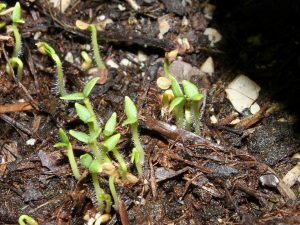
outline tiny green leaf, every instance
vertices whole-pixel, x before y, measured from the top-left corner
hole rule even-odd
[[[56,53],[54,49],[48,44],[45,42],[39,42],[35,45],[37,46],[39,51],[43,54],[47,54],[48,56],[53,57],[53,55],[56,55]]]
[[[104,131],[103,132],[106,137],[108,137],[112,135],[115,131],[117,123],[117,114],[114,112],[111,116],[107,121],[105,125]]]
[[[110,151],[115,148],[119,141],[121,136],[120,134],[116,134],[107,139],[103,142],[103,146],[107,148],[108,151]]]
[[[0,12],[5,9],[6,9],[6,4],[2,3],[0,3]]]
[[[130,162],[133,163],[138,159],[137,156],[138,158],[138,153],[136,149],[137,148],[133,148],[132,150]]]
[[[71,131],[69,132],[71,136],[72,136],[80,141],[85,143],[88,144],[90,139],[90,136],[82,132],[73,130],[69,130]]]
[[[70,142],[68,137],[64,130],[61,128],[59,130],[59,134],[60,140],[63,142],[61,143],[69,144]]]
[[[78,103],[75,103],[75,108],[77,113],[79,117],[84,123],[88,123],[93,121],[93,117],[90,113],[88,109],[84,106]]]
[[[184,97],[176,97],[175,100],[174,98],[170,104],[169,111],[171,112],[173,109],[184,101]]]
[[[125,110],[125,115],[126,113],[127,118],[122,124],[122,126],[126,126],[125,125],[134,123],[138,121],[138,116],[137,109],[133,101],[127,96],[125,96],[125,102],[124,106]]]
[[[173,76],[171,72],[169,67],[169,63],[167,59],[166,58],[163,65],[164,71],[166,76],[171,80],[171,79]]]
[[[24,23],[24,20],[21,19],[21,14],[22,12],[21,7],[19,2],[17,2],[14,7],[14,9],[12,15],[12,19],[13,23]]]
[[[58,143],[57,143],[53,145],[53,147],[58,148],[65,148],[69,145],[65,143],[60,143],[62,142]]]
[[[83,93],[85,97],[88,97],[90,93],[96,84],[97,82],[97,81],[101,78],[98,77],[94,78],[87,82],[83,90]]]
[[[91,134],[89,138],[89,142],[87,143],[91,143],[95,141],[96,141],[96,139],[100,136],[101,132],[101,128],[98,128],[97,130],[92,133]]]
[[[181,88],[178,82],[175,77],[173,77],[171,78],[171,82],[172,86],[171,87],[175,97],[180,97],[184,96]]]
[[[84,95],[83,93],[79,92],[75,93],[74,93],[66,95],[62,97],[60,97],[60,99],[65,100],[83,100],[85,96]]]
[[[95,173],[102,172],[102,168],[100,162],[96,160],[93,160],[90,165],[89,168],[90,173]]]
[[[82,166],[88,169],[93,160],[92,156],[89,154],[83,154],[85,155],[81,155],[80,158],[80,162]]]
[[[184,91],[188,98],[194,101],[200,101],[203,97],[203,95],[199,93],[198,87],[194,84],[186,80],[183,80],[182,83]]]

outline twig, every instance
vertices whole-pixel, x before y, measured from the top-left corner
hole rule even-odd
[[[20,123],[16,121],[10,117],[4,114],[0,114],[0,118],[6,122],[10,124],[14,127],[22,131],[28,135],[32,136],[32,134],[31,130],[27,128],[23,125]]]

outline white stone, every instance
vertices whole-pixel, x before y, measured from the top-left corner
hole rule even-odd
[[[251,115],[252,113],[253,115],[259,112],[260,111],[260,107],[256,102],[252,104],[250,108]]]
[[[68,52],[65,57],[64,59],[66,59],[64,60],[72,64],[74,63],[74,58],[72,53],[70,52]]]
[[[213,28],[206,28],[204,32],[204,35],[207,35],[210,42],[212,42],[209,44],[213,47],[215,43],[219,42],[222,38],[221,34],[215,29]]]
[[[120,63],[122,65],[126,67],[129,66],[131,66],[132,63],[127,59],[125,58],[123,58]]]
[[[218,121],[218,120],[215,115],[212,115],[210,118],[210,120],[212,124],[216,124]]]
[[[236,110],[240,113],[241,113],[246,109],[248,108],[255,102],[259,95],[260,87],[253,81],[246,76],[244,75],[240,75],[234,79],[228,86],[225,90],[227,97],[235,109]]]
[[[213,72],[214,74],[214,63],[212,57],[208,57],[205,62],[201,65],[200,69],[201,71],[210,75],[212,75]]]
[[[32,139],[30,139],[26,141],[26,145],[34,146],[36,142],[36,139],[30,138]]]
[[[121,11],[125,11],[126,9],[126,7],[122,6],[124,5],[118,4],[118,9]]]
[[[109,67],[117,69],[119,68],[119,65],[111,59],[109,59],[106,63]]]

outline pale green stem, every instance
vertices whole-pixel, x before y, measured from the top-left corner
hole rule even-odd
[[[96,142],[93,142],[89,144],[90,149],[91,148],[96,159],[97,160],[101,163],[103,162],[103,159],[102,158]]]
[[[57,56],[59,55],[54,54],[50,56],[52,57],[52,58],[55,63],[57,68],[57,72],[59,88],[60,95],[62,96],[66,95],[65,84],[63,72],[62,65],[62,63],[59,57]]]
[[[190,104],[186,104],[185,109],[185,116],[186,124],[185,126],[186,130],[190,131],[191,129],[192,120],[191,117],[191,113]]]
[[[104,204],[103,202],[104,198],[103,200],[104,191],[100,186],[98,176],[97,178],[97,173],[91,173],[92,181],[94,186],[96,197],[97,199],[100,212],[102,213],[102,212],[104,208]]]
[[[197,101],[192,101],[192,107],[194,119],[194,124],[195,132],[198,136],[199,135],[201,134],[200,125],[200,117],[199,106],[199,102]]]
[[[18,27],[14,22],[12,26],[12,27],[15,39],[15,47],[12,55],[13,57],[17,57],[20,54],[21,50],[22,43],[21,40],[21,36],[19,32]]]
[[[10,58],[7,65],[6,66],[6,70],[8,74],[12,74],[12,71],[11,70],[17,66],[17,77],[18,81],[21,81],[22,80],[23,68],[23,63],[20,58],[16,57],[11,57],[13,58]]]
[[[136,149],[139,154],[140,158],[140,160],[141,166],[144,162],[144,153],[143,148],[139,139],[138,130],[138,123],[136,122],[132,124],[131,125],[132,138]]]
[[[109,179],[109,185],[110,191],[114,201],[115,205],[115,210],[118,210],[119,206],[117,191],[116,192],[114,181],[115,183],[115,178],[114,176],[110,176]]]
[[[121,178],[125,178],[126,177],[127,169],[126,163],[122,156],[117,149],[118,148],[114,148],[112,151],[117,160],[119,164],[120,168],[119,168],[121,176],[123,177]]]
[[[111,204],[112,206],[111,197],[109,194],[104,194],[104,199],[106,203],[106,207],[105,212],[109,214],[111,210]]]
[[[175,118],[176,116],[176,122],[177,126],[181,127],[179,128],[184,128],[184,116],[183,109],[184,103],[182,103],[180,104],[174,108]]]
[[[19,224],[22,225],[27,225],[25,224],[34,225],[38,225],[38,222],[31,217],[27,215],[21,215],[18,220]]]
[[[135,164],[139,177],[142,177],[143,175],[143,171],[139,160],[135,160]]]
[[[90,133],[95,131],[99,129],[100,129],[100,127],[97,121],[95,113],[93,109],[93,107],[88,97],[85,97],[87,98],[83,98],[85,99],[83,100],[86,107],[91,115],[92,115],[93,119],[93,128],[89,127],[90,131]],[[92,129],[94,130],[91,130]]]
[[[98,68],[101,70],[106,70],[106,68],[100,55],[98,43],[97,37],[97,33],[96,26],[94,25],[90,25],[89,27],[91,32],[92,42],[92,46],[96,63]]]
[[[68,143],[67,152],[68,157],[72,172],[76,180],[79,180],[80,178],[80,173],[78,168],[76,162],[74,155],[73,148],[72,150],[72,146],[73,145],[69,144]]]

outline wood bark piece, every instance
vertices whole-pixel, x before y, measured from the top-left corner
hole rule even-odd
[[[22,103],[18,103],[8,104],[0,105],[0,114],[3,113],[7,113],[23,111],[29,111],[33,109],[32,105],[28,102],[20,102]]]

